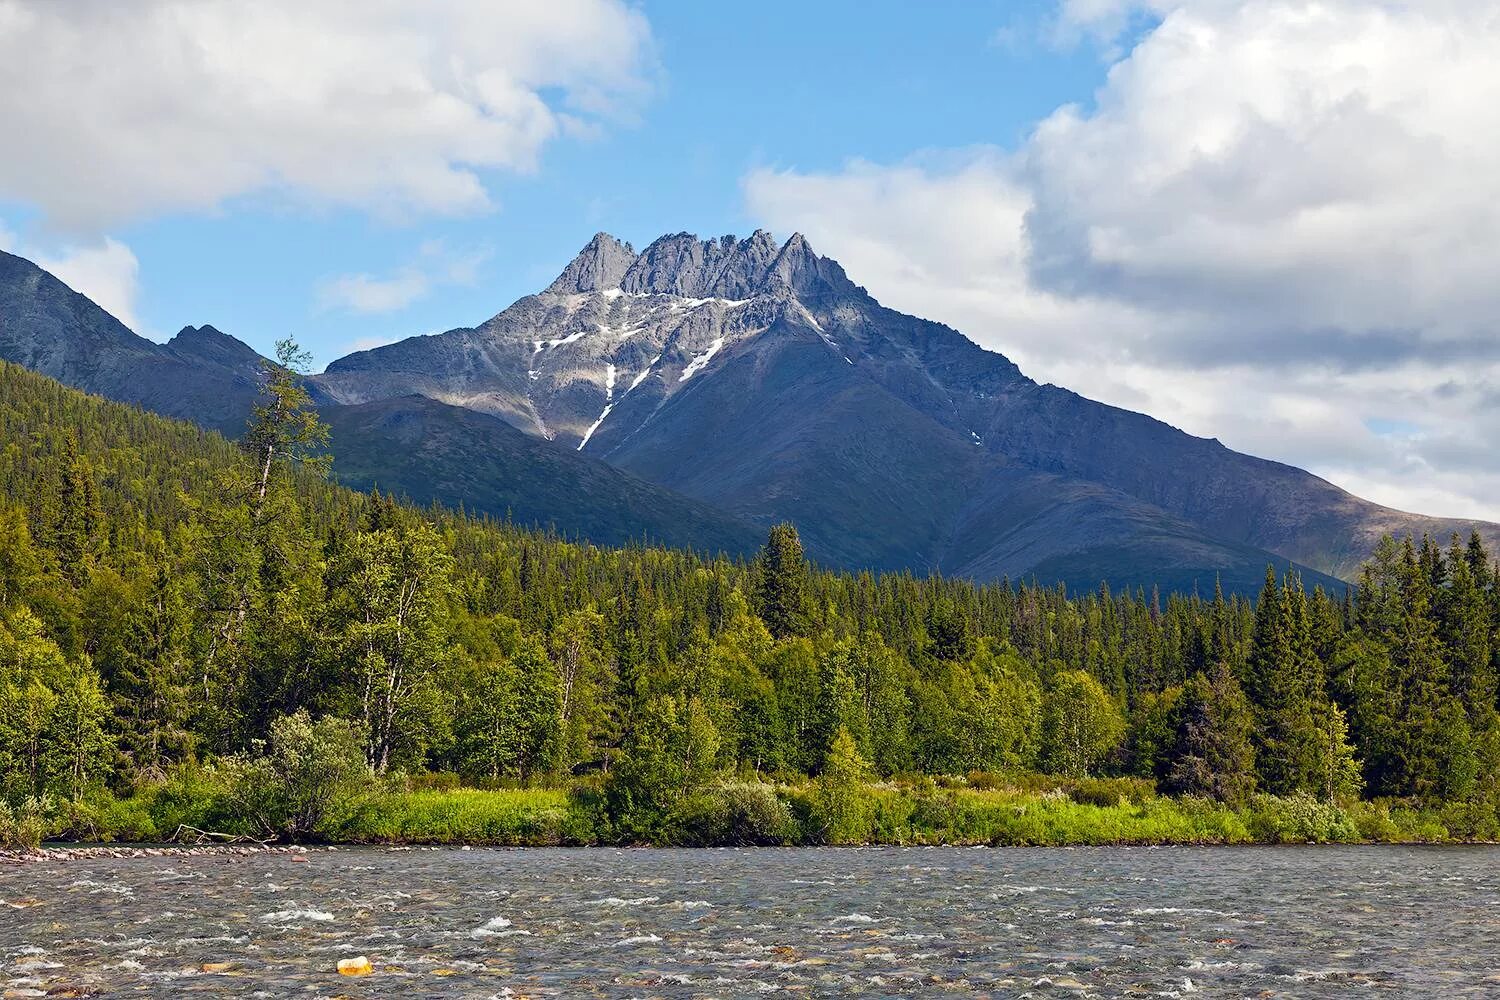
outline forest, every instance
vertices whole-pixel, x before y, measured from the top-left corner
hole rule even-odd
[[[1307,592],[1296,575],[1270,567],[1257,601],[1222,593],[1208,580],[1202,593],[1068,592],[1040,581],[972,581],[822,571],[805,560],[793,525],[777,525],[751,561],[641,545],[607,550],[548,530],[341,488],[329,478],[326,435],[296,373],[303,355],[286,341],[240,441],[82,394],[8,363],[0,373],[0,846],[49,838],[158,839],[205,831],[252,838],[519,843],[1157,842],[1313,839],[1496,839],[1500,737],[1496,681],[1500,570],[1478,539],[1385,539],[1346,593]]]

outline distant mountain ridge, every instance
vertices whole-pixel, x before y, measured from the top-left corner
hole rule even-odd
[[[710,552],[748,553],[760,542],[759,528],[583,456],[562,453],[493,419],[419,398],[393,397],[365,407],[340,407],[310,382],[314,398],[332,429],[336,475],[348,485],[398,492],[418,501],[439,501],[584,538],[602,544],[619,545],[646,540]],[[210,326],[186,327],[164,346],[137,336],[95,304],[26,260],[0,252],[0,357],[86,391],[238,436],[260,391],[263,358],[246,344]]]
[[[1268,562],[1298,566],[1311,584],[1349,579],[1382,533],[1480,531],[1491,545],[1500,544],[1494,524],[1423,517],[1379,507],[1293,467],[1240,454],[1152,419],[1028,379],[1013,363],[944,325],[886,309],[798,234],[781,243],[759,230],[746,239],[664,235],[641,251],[605,233],[597,234],[542,292],[522,298],[484,323],[350,354],[308,384],[358,463],[360,482],[400,484],[407,492],[491,510],[529,478],[539,485],[559,453],[594,470],[606,464],[671,496],[677,544],[744,538],[747,526],[794,520],[817,560],[854,569],[934,571],[982,579],[1031,577],[1091,587],[1106,577],[1115,586],[1255,590]],[[241,398],[225,394],[215,410],[200,397],[242,373],[254,352],[211,328],[187,329],[169,345],[150,345],[32,276],[20,288],[0,261],[0,355],[95,391],[210,424]],[[564,525],[571,521],[616,533],[641,512],[641,494],[607,513],[608,496],[527,487],[522,491]],[[509,456],[507,471],[482,472],[496,450]],[[155,376],[154,387],[131,389],[141,371]]]

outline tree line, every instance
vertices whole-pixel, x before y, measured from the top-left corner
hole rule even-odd
[[[13,365],[0,366],[0,793],[8,800],[128,790],[192,764],[261,753],[274,727],[290,717],[329,720],[356,742],[373,774],[452,772],[471,784],[595,782],[617,816],[650,815],[722,775],[798,781],[835,767],[871,777],[986,772],[1139,775],[1168,792],[1238,802],[1255,792],[1331,799],[1389,797],[1462,809],[1472,830],[1494,830],[1500,755],[1496,668],[1500,573],[1478,538],[1383,540],[1354,586],[1340,594],[1305,589],[1295,574],[1272,569],[1254,602],[1207,585],[1202,595],[1100,589],[1079,595],[1031,581],[991,583],[817,570],[804,558],[794,526],[775,526],[759,556],[746,560],[652,547],[601,548],[545,530],[344,489],[329,481],[326,436],[296,373],[302,355],[287,341],[266,371],[263,398],[240,442],[67,389]]]

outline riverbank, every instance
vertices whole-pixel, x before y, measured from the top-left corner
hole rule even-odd
[[[1147,783],[1118,779],[1063,783],[1052,787],[940,787],[931,782],[870,784],[830,802],[815,784],[726,783],[696,790],[645,821],[626,825],[611,818],[602,794],[584,787],[545,789],[388,789],[365,792],[336,804],[306,836],[269,838],[317,844],[531,847],[552,846],[809,846],[813,845],[992,846],[1224,845],[1307,843],[1457,843],[1478,841],[1474,818],[1458,810],[1422,810],[1397,802],[1326,803],[1307,797],[1255,796],[1239,807],[1202,799],[1158,797]],[[41,827],[42,839],[94,844],[163,842],[190,830],[268,839],[228,805],[208,797],[186,798],[165,786],[124,798],[108,796],[54,806]],[[196,851],[256,850],[255,845],[194,845]]]

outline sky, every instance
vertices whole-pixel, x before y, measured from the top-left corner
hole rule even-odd
[[[599,229],[642,246],[665,232],[803,234],[885,304],[947,323],[1016,361],[1029,375],[1314,472],[1369,498],[1408,510],[1500,520],[1500,282],[1500,7],[1491,0],[878,0],[723,4],[643,0],[322,0],[0,1],[0,248],[35,259],[152,340],[207,322],[263,350],[291,334],[323,364],[351,350],[479,322],[546,284]]]

